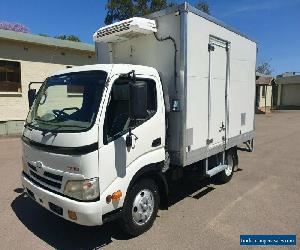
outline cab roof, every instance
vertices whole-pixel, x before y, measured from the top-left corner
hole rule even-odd
[[[124,74],[128,73],[133,70],[134,70],[137,75],[145,74],[147,75],[158,76],[158,72],[155,68],[146,66],[129,64],[94,64],[96,65],[92,65],[78,66],[58,71],[51,75],[51,76],[64,74],[75,72],[81,72],[88,71],[101,70],[107,72],[109,77],[110,77],[117,74]]]

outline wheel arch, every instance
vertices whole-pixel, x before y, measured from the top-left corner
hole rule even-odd
[[[157,185],[159,190],[160,200],[160,207],[164,209],[168,209],[168,194],[169,190],[168,185],[166,178],[162,172],[161,172],[164,162],[162,161],[163,162],[153,163],[149,164],[143,167],[138,171],[135,174],[131,180],[127,190],[126,197],[127,197],[129,192],[135,183],[136,183],[142,179],[150,178],[150,179],[154,180]],[[125,198],[124,205],[127,201],[127,199]]]
[[[229,149],[228,148],[228,152],[232,154],[233,158],[234,168],[238,168],[239,161],[238,154],[237,146],[233,147]]]

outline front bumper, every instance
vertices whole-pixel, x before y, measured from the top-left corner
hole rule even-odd
[[[38,203],[50,211],[63,218],[70,221],[74,222],[78,224],[89,226],[101,225],[103,224],[102,217],[102,213],[100,201],[88,202],[83,202],[72,200],[66,197],[54,193],[44,189],[40,187],[34,183],[22,173],[21,179],[24,188],[28,195],[32,198]],[[71,220],[68,215],[68,211],[74,211],[77,216],[77,220]]]

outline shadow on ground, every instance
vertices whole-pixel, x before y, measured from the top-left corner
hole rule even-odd
[[[81,226],[63,219],[53,214],[32,200],[23,193],[22,193],[12,202],[11,206],[16,215],[19,219],[31,232],[51,246],[56,249],[95,249],[107,245],[112,242],[112,238],[123,240],[127,239],[121,232],[117,223],[109,223],[102,226],[94,227],[89,227]]]
[[[216,189],[216,186],[221,184],[213,178],[207,178],[203,177],[203,172],[192,170],[194,169],[190,169],[184,172],[184,177],[178,181],[171,184],[170,187],[169,205],[171,206],[179,202],[185,198],[190,197],[195,199],[199,199],[204,196]],[[243,170],[240,168],[234,170],[236,172]]]
[[[102,247],[111,243],[113,239],[124,240],[128,240],[122,232],[116,222],[109,223],[96,227],[89,227],[81,226],[63,219],[53,214],[32,200],[25,194],[21,188],[18,188],[14,191],[20,195],[11,203],[11,206],[16,215],[19,219],[31,232],[51,246],[56,249],[93,249]],[[183,178],[170,186],[170,190],[169,205],[171,206],[187,197],[191,197],[197,200],[213,191],[216,188],[211,186],[211,184],[219,184],[210,179],[201,177],[194,171],[186,171]],[[241,172],[241,169],[236,170]]]

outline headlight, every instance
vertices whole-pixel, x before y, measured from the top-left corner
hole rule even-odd
[[[92,179],[84,180],[68,181],[65,187],[64,194],[70,197],[72,197],[79,200],[93,200],[98,198],[99,196],[99,182],[98,178],[94,178]]]

